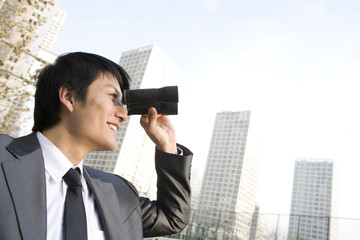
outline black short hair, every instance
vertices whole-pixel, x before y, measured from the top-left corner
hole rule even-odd
[[[92,82],[98,78],[100,74],[109,74],[113,76],[118,80],[121,90],[129,89],[130,85],[130,78],[126,71],[119,65],[110,60],[95,54],[80,52],[73,52],[58,57],[54,64],[46,66],[38,73],[37,78],[35,97],[34,124],[32,131],[42,131],[50,128],[54,126],[60,121],[60,117],[58,113],[59,99],[59,91],[61,87],[67,84],[75,91],[75,97],[79,100],[85,102],[88,87]]]

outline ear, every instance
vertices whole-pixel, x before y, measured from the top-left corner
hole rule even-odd
[[[59,90],[59,99],[62,104],[69,110],[67,111],[73,112],[74,108],[74,105],[75,101],[73,92],[70,85],[68,84],[64,84],[66,85],[61,86]]]

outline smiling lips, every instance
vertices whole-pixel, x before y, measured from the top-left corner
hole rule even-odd
[[[117,132],[118,128],[116,125],[109,123],[108,126],[116,132]]]

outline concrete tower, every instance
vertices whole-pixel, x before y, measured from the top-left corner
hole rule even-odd
[[[217,239],[249,239],[252,220],[254,214],[256,193],[259,171],[259,167],[262,145],[262,141],[258,132],[259,129],[250,111],[243,111],[239,112],[225,112],[217,113],[212,135],[203,182],[200,194],[199,207],[195,217],[195,221],[197,226],[196,234],[206,238],[212,236],[217,236]]]
[[[316,239],[333,240],[337,239],[337,220],[331,217],[337,216],[337,202],[336,177],[333,160],[329,159],[310,159],[302,158],[300,159],[296,159],[293,186],[291,206],[291,213],[288,236],[288,240],[303,239]]]

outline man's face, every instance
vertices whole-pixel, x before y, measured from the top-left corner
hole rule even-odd
[[[121,103],[122,95],[118,81],[111,74],[100,74],[98,78],[88,87],[87,95],[84,103],[79,100],[75,101],[74,109],[71,115],[69,123],[69,128],[73,137],[74,137],[79,144],[79,147],[84,147],[86,151],[113,150],[116,148],[116,137],[120,122],[127,121],[127,111]]]

